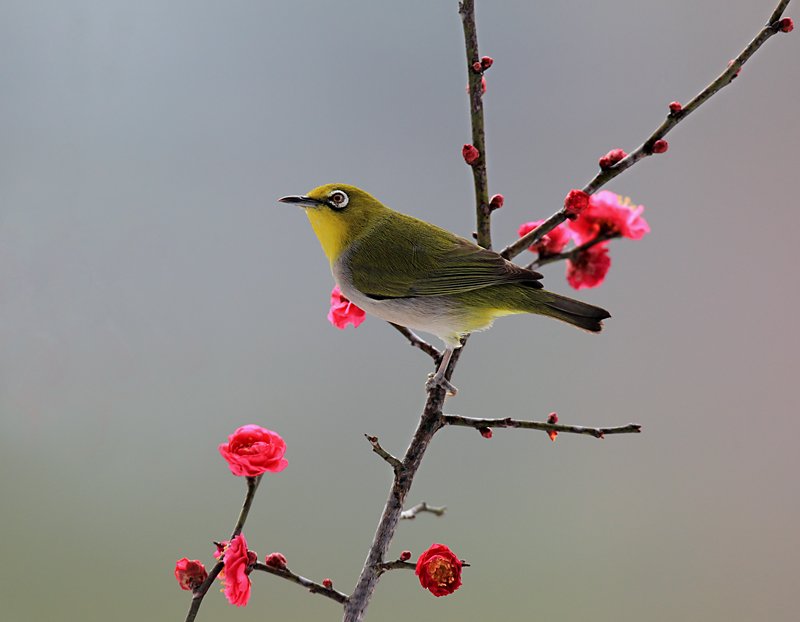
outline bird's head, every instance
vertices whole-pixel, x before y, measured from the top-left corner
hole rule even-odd
[[[369,194],[353,186],[342,184],[328,184],[319,187],[302,196],[288,196],[281,198],[280,202],[294,204],[304,208],[329,260],[333,263],[339,255],[363,235],[372,224],[389,210]]]

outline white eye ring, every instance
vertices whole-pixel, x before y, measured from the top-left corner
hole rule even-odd
[[[342,209],[348,205],[349,199],[348,195],[344,192],[340,190],[332,190],[328,195],[329,200],[333,207],[337,209]]]

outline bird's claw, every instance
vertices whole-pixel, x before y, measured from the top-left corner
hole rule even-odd
[[[433,388],[439,386],[445,389],[447,396],[455,396],[458,391],[451,383],[442,376],[440,377],[435,373],[428,374],[428,379],[426,382],[426,390],[429,391]]]

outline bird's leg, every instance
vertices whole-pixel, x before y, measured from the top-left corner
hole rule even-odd
[[[455,387],[444,377],[446,372],[454,350],[454,348],[448,345],[443,353],[441,362],[436,372],[429,375],[426,385],[426,389],[428,390],[436,386],[440,386],[444,388],[449,396],[455,396],[457,393],[457,388]]]

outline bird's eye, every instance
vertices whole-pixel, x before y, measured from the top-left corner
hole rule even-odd
[[[334,190],[328,195],[329,201],[332,207],[336,209],[342,209],[349,203],[349,198],[346,193],[340,190]]]

